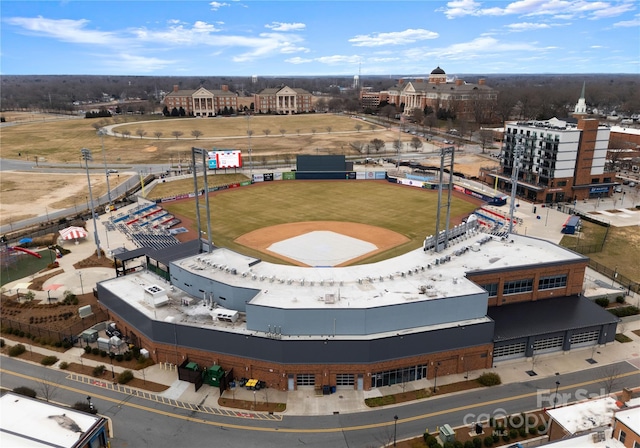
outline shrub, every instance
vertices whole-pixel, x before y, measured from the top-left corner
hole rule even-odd
[[[596,304],[604,308],[606,308],[609,304],[610,302],[608,298],[604,297],[600,298],[597,298],[595,301]]]
[[[478,437],[474,437],[472,440],[472,442],[474,446],[474,448],[481,448],[482,446],[482,440]]]
[[[12,357],[18,356],[22,354],[26,351],[26,347],[22,344],[16,344],[10,348],[8,354]]]
[[[539,433],[544,433],[546,429],[546,426],[543,424],[539,424],[541,425],[538,425],[537,429]]]
[[[13,393],[14,392],[18,394],[34,398],[36,397],[36,391],[32,389],[27,387],[21,386],[13,389]]]
[[[92,348],[91,351],[92,354],[97,356],[98,355],[100,354],[100,350],[97,348]]]
[[[103,358],[107,357],[107,351],[103,350],[100,350],[99,353],[102,358]]]
[[[18,336],[22,338],[23,337],[25,337],[25,332],[23,330],[19,330],[18,332]]]
[[[509,437],[513,439],[517,438],[518,434],[518,430],[514,429],[510,429],[509,432]]]
[[[124,355],[122,354],[119,354],[115,355],[115,358],[117,362],[122,362],[124,358]]]
[[[443,448],[454,448],[454,446],[453,442],[446,442],[443,444]]]
[[[498,442],[500,438],[499,435],[494,433],[491,437],[492,437],[493,442],[496,443]]]
[[[130,370],[125,370],[119,374],[117,378],[117,382],[120,384],[125,384],[130,381],[134,378],[133,372]]]
[[[519,436],[523,438],[527,437],[527,432],[525,428],[520,428],[518,431]]]
[[[460,441],[457,441],[457,440],[453,442],[453,448],[464,448],[464,444]]]
[[[532,427],[530,428],[529,429],[529,434],[533,436],[537,435],[538,431],[536,427]]]
[[[624,296],[621,295],[616,297],[616,302],[620,304],[621,304],[625,303],[625,299]]]
[[[640,308],[639,308],[635,306],[626,306],[624,307],[614,308],[609,310],[611,313],[618,317],[625,317],[639,314],[640,312]]]
[[[88,354],[92,352],[92,348],[88,345],[84,347],[84,351],[87,355]]]
[[[93,370],[93,376],[99,377],[103,375],[106,369],[107,368],[103,365],[97,365]]]
[[[55,364],[58,360],[58,358],[56,356],[52,355],[51,356],[47,356],[43,357],[41,361],[40,361],[42,365],[49,366]]]
[[[4,348],[5,344],[5,340],[4,339],[0,339],[0,348]]]
[[[500,376],[496,373],[490,372],[486,372],[481,375],[480,376],[477,380],[481,385],[486,386],[493,386],[501,384],[501,380]]]
[[[133,358],[132,352],[128,351],[124,353],[124,360],[127,361],[131,361]]]
[[[64,370],[68,369],[69,365],[70,364],[66,362],[64,361],[60,363],[59,366],[60,369]]]
[[[494,444],[494,440],[492,436],[486,436],[484,440],[484,446],[487,447],[492,447]]]
[[[473,442],[469,441],[469,440],[465,442],[463,448],[475,448],[474,444],[472,444],[474,443]]]
[[[425,442],[428,447],[433,447],[438,443],[437,440],[434,436],[427,434],[425,434]]]

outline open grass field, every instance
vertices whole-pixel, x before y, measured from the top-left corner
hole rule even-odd
[[[126,164],[141,163],[168,164],[179,157],[186,158],[192,147],[235,149],[247,151],[249,147],[248,128],[252,129],[251,146],[253,157],[258,161],[264,157],[289,154],[348,154],[357,152],[351,148],[350,143],[359,142],[365,145],[375,138],[388,142],[398,140],[398,131],[342,115],[324,114],[311,114],[292,116],[253,116],[249,121],[245,117],[187,118],[168,118],[145,116],[130,116],[105,119],[71,119],[52,121],[42,120],[2,128],[2,158],[36,160],[57,163],[80,164],[80,149],[85,148],[92,150],[97,161],[102,147],[100,137],[96,135],[95,123],[102,126],[117,125],[113,130],[117,134],[103,137],[108,164]],[[405,144],[411,140],[411,136],[403,133],[400,137]],[[190,133],[195,130],[203,133],[197,139]],[[171,135],[175,130],[183,133],[178,139]],[[141,139],[137,132],[138,128],[146,133]],[[130,131],[129,137],[123,137],[122,131]],[[163,132],[159,139],[155,136],[155,132]]]
[[[255,230],[286,223],[314,221],[343,221],[366,224],[391,230],[407,237],[409,241],[394,248],[359,261],[363,264],[394,257],[420,247],[425,237],[435,232],[435,218],[437,206],[437,192],[390,184],[385,181],[281,181],[260,184],[214,193],[210,199],[212,219],[212,238],[215,244],[269,261],[282,263],[282,260],[240,245],[235,241],[238,237]],[[458,223],[479,205],[470,198],[463,198],[453,195],[451,212],[451,226]],[[195,221],[195,203],[192,199],[163,205],[170,212]],[[202,227],[206,230],[206,222],[203,217]]]

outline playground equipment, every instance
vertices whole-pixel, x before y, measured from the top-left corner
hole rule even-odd
[[[37,252],[24,248],[18,246],[14,246],[14,247],[9,246],[8,248],[9,252],[14,251],[19,251],[34,256],[38,258],[42,258],[41,254]]]

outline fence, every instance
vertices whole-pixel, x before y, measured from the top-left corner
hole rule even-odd
[[[635,292],[636,293],[640,292],[640,284],[630,279],[619,273],[616,269],[612,269],[597,262],[593,260],[589,260],[589,267],[613,280],[612,283],[617,283],[627,290],[627,293]]]
[[[57,342],[72,341],[79,337],[82,332],[88,328],[100,322],[108,320],[108,313],[104,310],[99,308],[91,315],[82,319],[82,321],[72,324],[64,330],[53,330],[46,328],[46,325],[29,324],[4,317],[0,318],[0,325],[4,331],[9,328],[13,329],[15,335],[15,330],[23,331],[25,335],[30,335],[37,338],[44,338],[53,343]]]

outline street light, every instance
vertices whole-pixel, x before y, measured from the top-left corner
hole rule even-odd
[[[557,381],[555,382],[556,386],[554,398],[554,404],[553,408],[555,409],[557,404],[558,398],[558,390],[560,383],[561,382]]]
[[[615,284],[615,282],[617,278],[618,274],[617,269],[617,265],[615,268],[613,277],[612,282],[612,288]]]
[[[78,270],[77,272],[80,279],[81,289],[81,294],[84,295],[83,285],[82,278],[82,271]]]
[[[92,412],[94,409],[93,403],[91,401],[91,396],[87,396],[86,400],[88,401],[89,407]]]
[[[88,166],[88,162],[92,160],[92,155],[90,150],[83,148],[81,151],[82,157],[85,162],[85,166],[87,175],[89,195],[91,206],[90,208],[94,226],[94,231],[95,241],[97,249],[97,256],[99,260],[101,257],[101,253],[99,237],[98,233],[92,193],[89,173]]]
[[[397,424],[398,416],[396,415],[394,415],[394,439],[393,446],[396,447],[397,435]]]
[[[104,136],[107,132],[103,129],[105,128],[101,128],[97,131],[97,135],[100,136],[104,165],[108,198],[110,209],[111,209],[112,200],[111,197],[109,181],[109,173],[107,167],[106,155],[104,145]]]
[[[440,362],[437,362],[435,366],[435,370],[434,383],[433,391],[434,395],[436,393],[437,383],[437,379],[438,369],[440,365]]]
[[[247,124],[248,146],[249,159],[250,167],[250,175],[252,182],[253,180],[253,175],[252,177],[253,169],[252,159],[251,138],[253,132],[250,128],[251,115],[247,113],[246,118]]]

